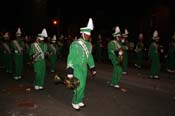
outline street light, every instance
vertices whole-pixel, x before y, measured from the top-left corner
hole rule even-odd
[[[54,26],[58,25],[59,21],[58,19],[55,19],[52,21],[53,25],[56,25]]]
[[[53,19],[52,22],[53,28],[54,30],[53,31],[58,34],[59,34],[59,28],[60,20],[58,19]]]

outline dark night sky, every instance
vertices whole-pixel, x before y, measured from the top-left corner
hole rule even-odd
[[[69,3],[65,3],[64,1],[54,0],[48,0],[46,8],[46,14],[49,22],[51,18],[59,17],[63,23],[67,26],[72,24],[76,24],[79,26],[81,26],[87,23],[88,18],[90,17],[94,18],[94,25],[99,28],[113,28],[111,27],[118,25],[127,26],[130,24],[127,22],[134,20],[139,17],[143,16],[150,15],[150,13],[157,5],[161,4],[165,5],[171,9],[172,13],[174,13],[174,0],[131,0],[116,0],[115,3],[111,2],[107,3],[108,2],[102,2],[96,3],[92,1],[80,1],[82,2],[69,1]],[[32,1],[35,1],[33,0],[1,0],[0,14],[1,14],[0,22],[1,28],[15,28],[20,25],[25,26],[31,26],[35,20],[36,17],[33,17],[33,10]],[[34,0],[37,1],[43,1],[41,0]],[[29,27],[32,28],[34,27]]]

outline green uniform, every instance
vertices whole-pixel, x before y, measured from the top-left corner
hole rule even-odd
[[[73,97],[72,99],[72,103],[77,104],[84,101],[83,100],[83,99],[85,95],[86,79],[87,79],[88,65],[90,69],[94,67],[95,67],[94,59],[91,52],[92,52],[92,46],[90,42],[86,41],[82,38],[79,38],[79,39],[71,43],[69,50],[68,58],[67,59],[67,68],[70,68],[70,66],[73,70],[73,75],[77,78],[78,78],[80,82],[80,86],[75,90],[74,91]],[[82,45],[80,44],[81,42],[82,44]],[[81,46],[83,45],[84,47]]]
[[[99,39],[98,37],[96,44],[95,43],[96,53],[96,60],[100,62],[102,59],[102,47],[103,47],[102,43],[102,39]]]
[[[120,63],[120,59],[118,53],[119,55],[119,50],[121,47],[120,43],[118,41],[114,40],[113,40],[109,42],[108,45],[108,54],[109,58],[111,61],[113,65],[112,82],[111,80],[111,84],[114,85],[118,85],[121,79],[122,75],[122,68]]]
[[[144,54],[143,50],[144,48],[144,44],[142,42],[138,42],[136,45],[136,50],[135,48],[136,55],[136,59],[137,57],[136,62],[137,66],[140,68],[143,64]]]
[[[23,62],[23,55],[24,41],[23,43],[22,39],[17,39],[12,41],[12,45],[14,53],[13,58],[14,56],[15,70],[15,77],[21,77],[22,76]]]
[[[125,46],[125,43],[123,43],[120,41],[121,46],[124,52],[123,57],[122,68],[123,72],[127,72],[128,62],[128,51],[127,53],[128,48],[126,44]]]
[[[150,45],[148,54],[149,58],[150,62],[151,60],[150,74],[151,78],[155,78],[153,77],[158,76],[160,69],[160,62],[158,49],[158,45],[154,42]]]
[[[30,61],[29,51],[30,49],[30,43],[29,42],[25,42],[24,53],[24,62],[28,64]]]
[[[169,44],[169,45],[167,56],[167,69],[174,71],[175,71],[175,42],[173,42]]]
[[[12,73],[13,71],[12,72],[13,68],[13,59],[12,48],[11,43],[6,41],[7,42],[3,42],[2,45],[3,49],[3,53],[2,56],[4,65],[7,73]]]
[[[57,56],[58,50],[58,46],[55,44],[49,44],[48,49],[48,51],[50,55],[49,54],[49,59],[51,67],[51,71],[55,72],[54,71],[56,70],[56,66],[58,58],[58,54]]]
[[[57,45],[58,45],[58,49],[57,54],[58,58],[61,58],[63,54],[63,46],[64,46],[62,41],[60,40],[58,40]]]
[[[37,86],[43,86],[44,84],[45,75],[46,69],[45,54],[47,51],[47,44],[43,43],[38,43],[34,42],[36,43],[32,43],[30,48],[29,55],[32,57],[39,53],[41,53],[36,59],[34,62],[33,67],[34,65],[35,78],[34,85]]]

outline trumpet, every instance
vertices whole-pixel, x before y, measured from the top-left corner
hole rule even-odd
[[[78,88],[79,84],[80,86],[80,82],[76,77],[70,78],[66,78],[68,77],[64,78],[62,77],[57,75],[57,73],[54,77],[54,80],[55,84],[63,84],[67,87],[65,88],[74,89]]]

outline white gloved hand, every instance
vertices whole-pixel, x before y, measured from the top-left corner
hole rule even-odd
[[[73,78],[73,74],[69,74],[66,76],[70,79]]]
[[[119,53],[120,56],[123,55],[123,51],[120,50]]]
[[[95,74],[98,72],[94,71],[92,73],[93,75],[97,75]]]

